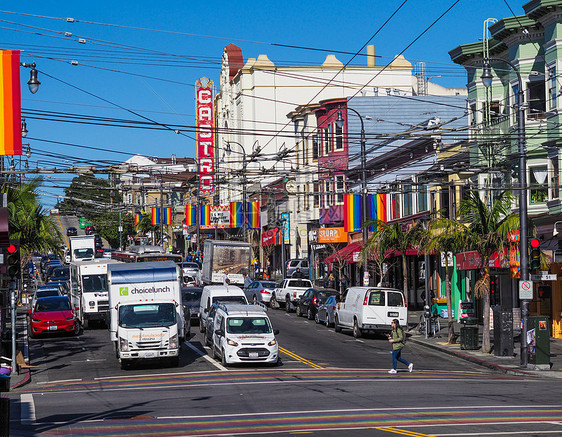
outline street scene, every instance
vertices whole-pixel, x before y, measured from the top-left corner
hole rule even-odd
[[[130,2],[78,4],[64,0],[55,4],[12,5],[0,17],[0,436],[240,436],[308,434],[326,436],[562,436],[562,213],[560,195],[562,130],[559,29],[562,24],[562,0],[473,1],[455,0],[384,2],[255,4]]]

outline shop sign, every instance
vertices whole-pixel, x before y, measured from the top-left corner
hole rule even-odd
[[[275,228],[270,230],[264,231],[262,233],[262,246],[265,246],[276,245],[276,236],[278,229],[279,228]]]
[[[344,229],[344,227],[335,227],[331,228],[322,228],[318,229],[318,243],[347,243],[348,239],[347,234]]]
[[[467,251],[469,252],[464,252],[456,254],[457,270],[473,270],[482,268],[483,262],[482,264],[482,259],[480,255],[477,251]]]
[[[283,222],[282,231],[284,242],[284,244],[290,244],[290,222],[289,213],[281,213],[280,216]]]
[[[197,145],[197,156],[199,183],[199,192],[204,195],[213,194],[215,187],[214,173],[215,161],[214,128],[214,85],[212,80],[205,78],[201,78],[195,84],[196,116],[196,125],[197,131],[196,135]]]

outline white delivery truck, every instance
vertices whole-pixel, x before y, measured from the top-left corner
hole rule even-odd
[[[244,280],[243,273],[249,274],[251,247],[252,244],[240,241],[218,240],[205,240],[203,252],[203,263],[201,273],[201,278],[204,285],[217,284],[223,284],[225,277],[229,279],[231,285],[244,285]]]
[[[76,261],[80,261],[93,260],[95,257],[95,235],[82,235],[80,236],[73,236],[69,237],[70,259],[71,262]]]
[[[160,262],[126,263],[108,264],[107,269],[107,277],[109,289],[110,338],[115,347],[116,354],[123,367],[138,359],[168,358],[173,365],[178,365],[180,345],[185,335],[185,323],[181,297],[181,276],[180,267],[172,261],[162,261]]]
[[[107,279],[107,264],[119,262],[105,258],[100,258],[89,261],[74,261],[70,263],[70,294],[73,307],[75,308],[78,319],[84,329],[88,329],[90,321],[98,320],[107,323],[109,322],[109,303]]]

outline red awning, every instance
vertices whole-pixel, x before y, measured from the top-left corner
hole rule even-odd
[[[358,259],[357,258],[358,254],[362,251],[362,242],[354,242],[344,247],[334,254],[328,256],[325,260],[326,263],[332,263],[340,261],[344,261],[348,263],[355,263],[354,258]]]

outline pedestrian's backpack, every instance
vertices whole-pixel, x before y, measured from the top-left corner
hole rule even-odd
[[[401,329],[403,334],[403,339],[402,343],[405,345],[407,342],[407,337],[406,333],[402,327],[400,327],[400,331]]]

